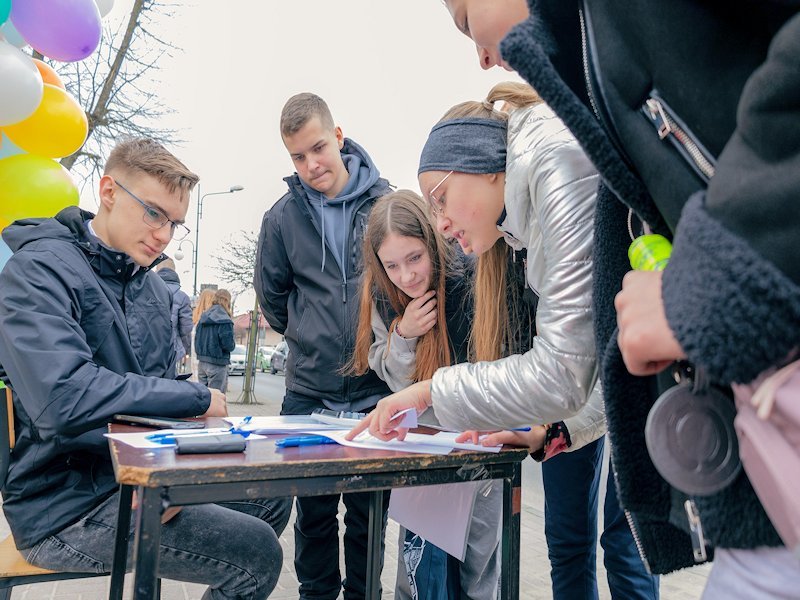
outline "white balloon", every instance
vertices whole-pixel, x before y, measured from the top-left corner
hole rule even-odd
[[[114,5],[114,0],[94,0],[98,8],[101,18],[106,17],[112,9]]]
[[[0,27],[0,39],[4,38],[6,42],[18,48],[22,48],[28,45],[26,41],[16,29],[10,19]]]
[[[35,64],[25,53],[5,42],[0,42],[0,126],[10,125],[25,119],[33,113],[40,104],[43,94],[43,83],[41,75]]]

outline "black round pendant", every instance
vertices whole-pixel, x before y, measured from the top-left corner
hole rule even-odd
[[[679,385],[668,390],[658,398],[649,413],[645,429],[646,443],[651,459],[661,476],[675,488],[690,495],[710,495],[729,485],[737,476],[741,468],[738,449],[738,442],[733,423],[736,413],[733,401],[720,392],[712,388],[700,393],[693,393],[690,385]]]

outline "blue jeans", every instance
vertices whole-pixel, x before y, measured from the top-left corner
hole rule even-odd
[[[299,595],[302,599],[336,600],[343,586],[345,600],[363,599],[366,594],[366,578],[369,510],[370,493],[348,493],[346,494],[296,498],[295,543],[295,571],[300,584]],[[319,400],[287,390],[283,404],[281,414],[288,415],[310,414],[314,408],[324,408],[324,404]],[[339,566],[339,542],[337,517],[340,497],[346,508],[344,519],[345,529],[344,538],[345,578],[342,582]],[[380,555],[382,569],[385,543],[384,537],[388,511],[389,491],[384,493],[384,508]]]
[[[554,600],[596,600],[598,596],[596,573],[596,556],[598,495],[603,453],[604,437],[574,452],[561,454],[541,464],[545,494],[545,534],[547,540]],[[610,469],[604,505],[604,529],[601,539],[609,587],[613,599],[642,599],[655,600],[659,598],[658,578],[648,574],[641,560],[624,514],[618,503],[613,475]]]
[[[288,522],[292,503],[287,497],[191,506],[186,506],[161,528],[161,537],[158,576],[164,578],[210,585],[203,596],[203,600],[264,600],[277,584],[282,565],[282,551],[278,538]],[[112,564],[119,498],[117,492],[74,524],[49,537],[23,553],[30,563],[47,569],[83,572],[110,572]],[[128,556],[128,571],[131,567],[132,544]]]

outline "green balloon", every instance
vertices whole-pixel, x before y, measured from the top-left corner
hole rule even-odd
[[[0,25],[6,22],[10,14],[11,8],[11,0],[0,0]]]
[[[17,219],[37,217],[51,217],[65,207],[79,204],[79,193],[68,171],[57,162],[48,158],[27,154],[21,154],[2,159],[0,165],[0,228]]]

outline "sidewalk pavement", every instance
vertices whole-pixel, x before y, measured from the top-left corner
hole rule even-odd
[[[544,518],[538,464],[530,460],[524,462],[521,529],[520,596],[521,600],[543,600],[551,598],[548,560],[544,531]],[[102,600],[107,597],[109,577],[97,578],[21,586],[13,590],[12,600]],[[666,600],[678,600],[700,598],[710,566],[705,565],[661,577],[661,599]],[[293,560],[294,554],[293,516],[280,539],[284,550],[283,568],[278,584],[270,598],[276,600],[290,600],[298,597],[298,583],[294,573]],[[398,525],[390,520],[387,530],[385,561],[382,577],[383,599],[390,600],[394,599],[394,582],[396,577]],[[200,600],[205,588],[200,585],[164,580],[162,584],[162,600]],[[281,399],[266,399],[259,397],[260,405],[244,405],[229,404],[229,412],[234,416],[255,415],[276,415],[279,411]],[[598,544],[598,563],[597,570],[599,595],[602,600],[611,600],[602,560],[602,549]],[[236,398],[241,389],[242,379],[231,377],[228,398]],[[132,580],[129,574],[126,579],[126,599],[132,598]],[[0,514],[0,535],[7,536],[10,530]],[[343,505],[339,504],[340,536],[343,531]],[[260,374],[259,377],[279,377]]]

